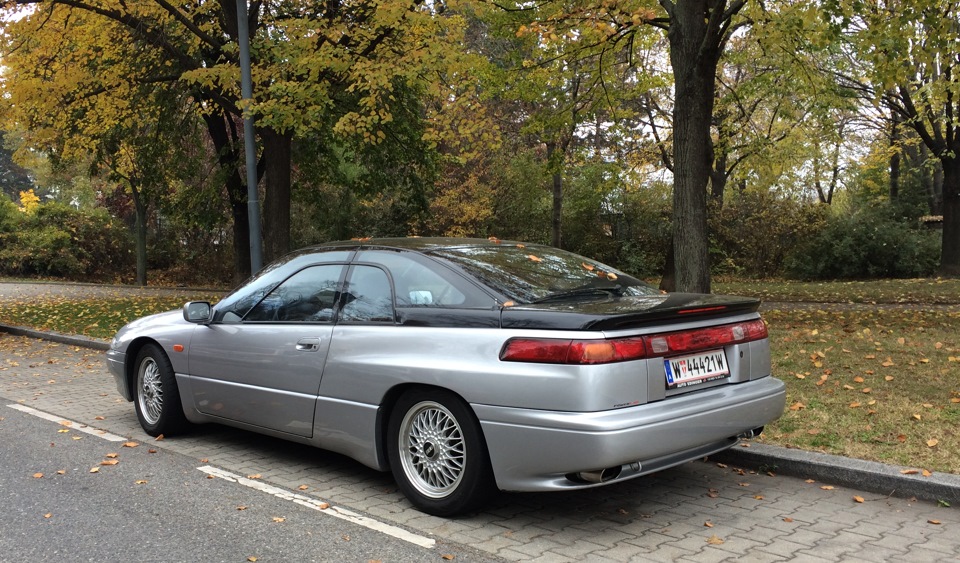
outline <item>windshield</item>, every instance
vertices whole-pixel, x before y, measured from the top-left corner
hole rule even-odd
[[[493,289],[519,303],[530,303],[552,300],[587,298],[594,296],[621,295],[645,295],[660,294],[659,290],[623,272],[576,254],[546,246],[511,244],[505,243],[488,245],[450,248],[430,252],[456,264]]]

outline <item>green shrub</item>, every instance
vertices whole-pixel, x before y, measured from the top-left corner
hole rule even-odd
[[[940,236],[938,232],[922,230],[916,222],[900,215],[895,206],[887,203],[875,203],[863,207],[850,214],[838,215],[830,218],[819,232],[800,243],[787,259],[787,275],[802,279],[836,279],[907,278],[927,276],[935,272],[939,262],[940,248]]]
[[[720,209],[712,207],[709,217],[712,272],[719,275],[730,274],[758,278],[779,276],[783,273],[786,259],[798,242],[818,233],[825,220],[826,211],[825,206],[804,203],[791,198],[783,198],[769,192],[751,192],[738,193]]]
[[[89,279],[111,279],[127,274],[132,266],[132,245],[128,231],[120,222],[112,218],[104,209],[80,210],[58,203],[49,203],[38,206],[33,213],[25,214],[14,209],[15,215],[0,210],[0,272],[9,275],[37,275]],[[6,225],[14,225],[17,229],[8,231]]]

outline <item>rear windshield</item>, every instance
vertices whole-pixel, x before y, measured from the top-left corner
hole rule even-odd
[[[491,288],[519,303],[531,303],[551,300],[580,299],[610,295],[622,295],[633,296],[659,294],[659,290],[633,277],[618,270],[576,254],[545,246],[509,244],[505,243],[490,245],[448,248],[430,252],[456,264]]]

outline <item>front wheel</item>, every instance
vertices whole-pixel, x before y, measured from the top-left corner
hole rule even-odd
[[[187,422],[183,410],[173,369],[169,359],[160,346],[152,343],[144,346],[139,352],[136,359],[135,390],[136,390],[135,405],[137,417],[144,431],[151,436],[172,435],[185,429]]]
[[[388,456],[392,472],[401,490],[414,506],[427,513],[439,516],[451,516],[475,508],[493,489],[493,479],[487,452],[480,427],[469,407],[458,397],[446,391],[418,389],[402,395],[391,414],[388,429]]]

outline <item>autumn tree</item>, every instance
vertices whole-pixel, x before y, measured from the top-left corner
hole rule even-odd
[[[825,71],[833,74],[842,85],[866,99],[885,106],[895,115],[898,123],[914,132],[942,169],[942,200],[943,224],[940,273],[949,276],[960,276],[960,126],[956,123],[960,110],[960,83],[955,79],[960,67],[960,7],[956,3],[938,0],[897,0],[867,3],[845,0],[834,0],[822,4],[822,20],[829,29],[830,58],[826,59]]]
[[[747,23],[740,15],[748,0],[687,0],[676,2],[669,0],[638,0],[631,2],[598,2],[586,0],[579,2],[547,2],[540,6],[539,27],[558,36],[589,27],[601,31],[592,43],[607,57],[600,57],[601,62],[614,60],[613,54],[625,49],[629,53],[631,45],[652,27],[665,33],[669,46],[669,59],[674,81],[674,106],[672,115],[674,172],[673,247],[676,258],[676,290],[710,292],[709,254],[707,230],[707,188],[713,160],[713,147],[711,135],[718,66],[727,44],[735,31]]]
[[[16,198],[19,191],[30,189],[33,185],[32,179],[26,169],[14,161],[13,156],[13,152],[7,145],[6,141],[7,133],[0,131],[0,191],[7,195],[11,200]]]
[[[459,24],[457,18],[437,15],[439,5],[393,0],[338,3],[302,1],[253,1],[249,15],[256,96],[252,106],[262,149],[257,171],[265,177],[265,255],[268,259],[286,251],[289,245],[290,211],[290,169],[293,138],[315,128],[330,127],[336,134],[374,143],[384,140],[392,120],[393,92],[400,84],[411,85],[441,103],[439,111],[424,111],[438,123],[427,138],[447,135],[442,115],[444,107],[470,99],[469,90],[453,98],[449,85],[457,83],[457,70],[467,64],[458,55]],[[81,105],[103,104],[104,109],[123,103],[125,83],[156,84],[190,95],[207,128],[222,169],[234,221],[234,246],[239,277],[249,270],[245,190],[240,172],[242,148],[237,119],[241,116],[235,3],[206,1],[177,5],[166,2],[90,2],[83,0],[17,0],[6,5],[33,5],[33,9],[18,21],[5,21],[6,55],[15,58],[20,44],[35,44],[33,63],[16,64],[17,79],[3,82],[8,94],[19,101],[29,95],[47,99],[47,106],[62,106],[67,112]],[[116,53],[76,26],[75,21],[98,22],[104,28],[123,30],[123,41],[148,55],[149,63],[107,56],[103,52]],[[97,62],[98,83],[66,82],[70,72],[50,72],[50,64],[66,69],[62,61],[71,58]],[[21,91],[22,82],[47,85],[60,95],[48,95],[43,88]],[[73,42],[70,51],[61,50],[62,40]],[[105,119],[116,119],[103,109]]]

